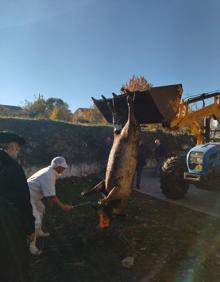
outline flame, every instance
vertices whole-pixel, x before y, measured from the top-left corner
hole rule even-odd
[[[100,213],[99,216],[99,222],[98,227],[99,229],[103,229],[109,227],[110,223],[110,221],[109,217],[104,214],[105,213]]]

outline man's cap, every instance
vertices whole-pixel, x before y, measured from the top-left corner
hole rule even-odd
[[[25,143],[25,139],[21,136],[11,131],[0,131],[0,143],[4,143],[6,144],[11,142],[15,142],[19,144],[20,145],[24,145]]]
[[[68,166],[64,157],[60,156],[56,157],[51,161],[51,167],[56,168],[60,166],[60,167],[67,168]]]

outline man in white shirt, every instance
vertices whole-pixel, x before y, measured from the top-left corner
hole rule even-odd
[[[71,211],[74,206],[65,204],[59,200],[59,199],[56,195],[56,191],[55,187],[57,176],[63,173],[64,169],[68,167],[64,158],[60,156],[55,158],[51,161],[51,165],[42,169],[38,171],[34,174],[27,180],[30,191],[31,201],[32,206],[33,210],[33,214],[35,218],[35,238],[30,244],[30,252],[35,255],[39,255],[43,252],[36,247],[36,241],[37,237],[45,237],[51,235],[42,231],[42,226],[43,216],[45,211],[45,207],[42,201],[43,197],[49,199],[51,202],[67,212]]]

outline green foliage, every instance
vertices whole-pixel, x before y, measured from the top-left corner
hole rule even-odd
[[[29,117],[34,118],[46,118],[46,119],[50,118],[54,120],[61,120],[70,121],[71,119],[71,113],[69,109],[69,105],[61,99],[59,98],[54,98],[52,97],[47,99],[44,99],[43,95],[39,94],[36,98],[34,102],[25,101],[24,111],[26,112]]]
[[[70,111],[69,112],[68,108],[60,106],[55,106],[55,107],[52,111],[50,115],[50,119],[53,120],[54,120],[71,121],[72,117],[72,115]]]
[[[62,100],[63,99],[56,98],[50,97],[52,98],[48,98],[46,101],[46,108],[47,112],[51,112],[55,109],[54,108],[58,107],[64,109],[68,109],[68,107],[69,107],[67,103]]]
[[[30,102],[26,100],[25,103],[24,107],[23,107],[25,112],[27,113],[29,117],[34,118],[38,118],[47,117],[46,114],[46,102],[43,96],[39,94],[38,97],[34,97],[37,99],[33,102]]]

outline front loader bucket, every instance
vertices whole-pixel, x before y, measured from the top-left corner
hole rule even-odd
[[[128,112],[127,101],[126,97],[129,95],[133,98],[134,104],[134,110],[136,119],[140,124],[163,123],[168,123],[176,117],[178,110],[179,104],[181,100],[182,92],[182,84],[177,84],[175,85],[170,85],[166,86],[154,87],[146,91],[140,92],[130,92],[126,94],[115,96],[110,99],[103,99],[97,100],[93,98],[95,104],[106,120],[110,123],[112,123],[112,115],[108,107],[107,102],[111,103],[113,106],[113,101],[114,103],[115,109],[122,122],[127,122]]]

